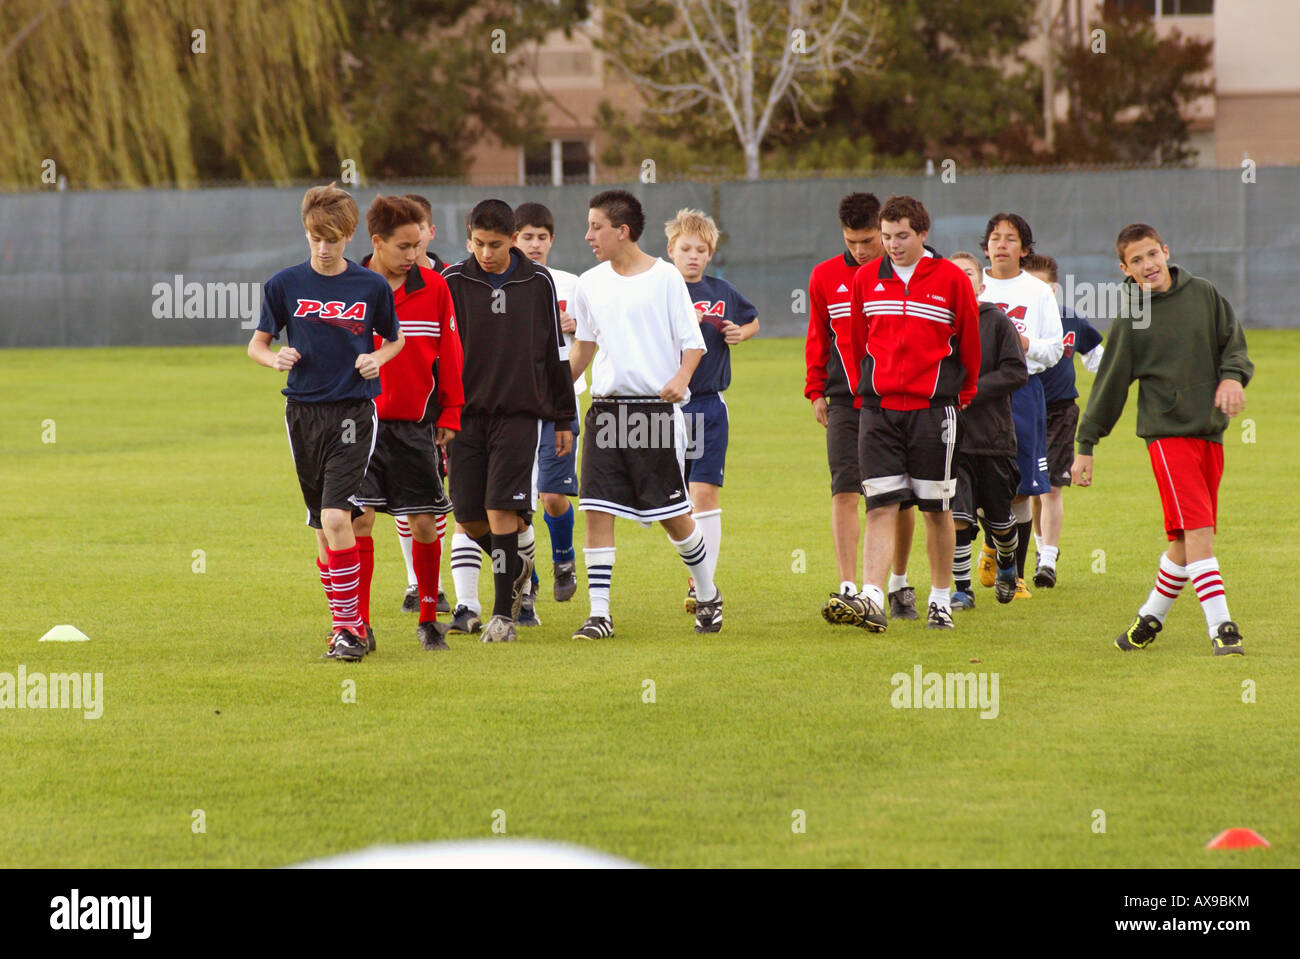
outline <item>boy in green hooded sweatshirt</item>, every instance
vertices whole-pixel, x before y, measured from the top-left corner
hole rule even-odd
[[[1114,643],[1124,651],[1146,648],[1155,638],[1180,591],[1190,578],[1202,607],[1215,655],[1243,654],[1242,638],[1237,624],[1231,620],[1212,540],[1217,526],[1217,492],[1223,468],[1223,431],[1245,405],[1244,387],[1253,375],[1243,329],[1233,310],[1211,283],[1169,263],[1169,249],[1152,226],[1132,223],[1119,233],[1116,245],[1134,319],[1116,319],[1109,331],[1100,368],[1077,432],[1078,451],[1070,474],[1075,485],[1091,486],[1094,445],[1112,429],[1122,413],[1131,383],[1139,379],[1137,434],[1145,439],[1160,493],[1169,548],[1161,557],[1154,588],[1130,627]]]

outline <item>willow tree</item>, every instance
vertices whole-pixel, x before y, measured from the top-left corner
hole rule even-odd
[[[0,6],[0,139],[1,182],[17,188],[38,187],[61,175],[78,187],[192,185],[201,179],[232,178],[283,182],[339,169],[339,161],[357,154],[356,136],[344,110],[342,86],[346,25],[336,0],[10,0]]]

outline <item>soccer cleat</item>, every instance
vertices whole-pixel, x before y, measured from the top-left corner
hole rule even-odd
[[[856,598],[853,593],[846,591],[842,593],[831,594],[828,600],[822,609],[822,615],[825,620],[833,625],[858,625],[858,615],[851,602]]]
[[[955,613],[960,610],[969,610],[975,608],[975,599],[972,592],[964,590],[954,590],[951,595],[950,606],[951,612]]]
[[[525,595],[528,591],[534,564],[532,560],[521,555],[521,569],[512,584],[511,603],[511,620],[518,621],[521,611]]]
[[[448,625],[440,622],[420,622],[417,627],[417,637],[422,649],[429,651],[451,649],[445,640]]]
[[[516,640],[516,633],[515,622],[505,616],[494,615],[483,630],[480,640],[485,643],[502,642],[509,642]]]
[[[838,620],[874,632],[884,632],[887,627],[887,620],[883,609],[872,599],[864,594],[855,595],[843,594],[832,599],[840,608],[839,615],[846,617]]]
[[[521,606],[519,615],[516,620],[517,626],[530,627],[539,627],[541,622],[535,608],[536,600],[534,594],[530,594],[524,597]]]
[[[715,587],[715,597],[708,601],[697,601],[695,608],[695,633],[715,633],[720,632],[722,625],[722,608],[723,601],[721,591]]]
[[[444,590],[439,589],[436,607],[437,613],[451,613],[451,608]]]
[[[573,634],[572,638],[593,640],[614,637],[614,632],[612,622],[609,618],[599,617],[589,617],[579,629]]]
[[[401,612],[419,612],[420,603],[417,585],[410,585],[406,589],[401,607]]]
[[[1150,645],[1162,627],[1161,621],[1152,615],[1138,615],[1128,629],[1114,640],[1116,647],[1124,651],[1143,649]]]
[[[888,594],[888,598],[890,609],[890,619],[915,620],[919,618],[915,603],[915,589],[908,585]]]
[[[341,628],[332,635],[329,648],[325,654],[326,658],[331,658],[343,661],[359,661],[366,655],[367,649],[366,641],[346,629]]]
[[[371,626],[368,622],[364,624],[366,632],[366,638],[367,652],[374,652],[377,648],[375,640],[375,636]]]
[[[1012,599],[1020,600],[1032,598],[1032,594],[1027,589],[1023,577],[1018,577],[1016,583],[1016,589]]]
[[[687,614],[694,615],[696,611],[697,603],[697,598],[692,577],[688,577],[688,592],[683,603],[683,608]]]
[[[994,587],[996,572],[996,552],[986,541],[982,547],[977,568],[978,580],[983,587]]]
[[[481,617],[463,604],[456,606],[447,630],[447,634],[460,634],[469,635],[478,633],[482,627]]]
[[[1056,584],[1056,572],[1055,568],[1047,566],[1039,565],[1034,574],[1033,581],[1036,587],[1047,588],[1053,588]]]
[[[928,608],[926,628],[931,629],[954,629],[954,624],[950,609],[931,602]]]
[[[1016,598],[1018,589],[1023,587],[1023,580],[1017,580],[1014,567],[1009,567],[1005,569],[998,569],[994,587],[995,596],[999,603],[1007,604]]]
[[[1244,656],[1244,649],[1242,643],[1242,638],[1237,624],[1231,621],[1225,621],[1218,626],[1217,634],[1212,640],[1212,646],[1214,655],[1218,656],[1235,654]]]
[[[553,579],[554,577],[553,592],[555,602],[567,602],[575,595],[578,585],[576,574],[576,565],[574,561],[554,564]]]

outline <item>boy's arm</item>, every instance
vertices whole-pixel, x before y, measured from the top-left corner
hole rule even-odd
[[[449,292],[445,296],[442,321],[440,327],[436,389],[440,412],[436,425],[439,429],[453,432],[461,430],[460,419],[464,404],[463,375],[463,353]],[[450,441],[451,436],[445,436],[444,442]]]
[[[574,334],[575,340],[569,351],[569,363],[571,370],[571,381],[575,382],[583,375],[597,348],[596,334],[592,320],[589,303],[580,282],[575,286],[570,303],[576,326]]]
[[[1064,352],[1063,333],[1059,306],[1049,288],[1043,292],[1038,305],[1038,311],[1043,320],[1040,338],[1029,338],[1025,353],[1027,358],[1042,363],[1045,368],[1053,367],[1061,358]]]
[[[682,351],[682,361],[678,371],[664,386],[659,393],[660,398],[666,402],[673,403],[678,403],[685,399],[687,387],[705,351],[704,349],[689,348]]]
[[[1132,321],[1117,318],[1112,325],[1098,374],[1090,392],[1086,410],[1081,417],[1077,435],[1079,458],[1087,457],[1090,463],[1094,445],[1111,431],[1123,412],[1132,378],[1131,338],[1132,334]]]
[[[283,372],[291,369],[301,358],[300,352],[288,345],[277,351],[270,350],[271,339],[277,336],[286,323],[286,314],[283,309],[279,286],[274,277],[265,286],[258,326],[249,343],[247,350],[249,357],[260,365]]]
[[[668,300],[669,319],[674,333],[675,344],[681,352],[681,364],[678,370],[659,392],[660,398],[666,402],[677,403],[686,398],[690,380],[706,350],[696,313],[684,280],[679,275],[677,284],[670,285]]]
[[[372,323],[372,331],[385,339],[384,345],[375,351],[358,355],[354,365],[364,379],[373,379],[378,377],[380,368],[403,348],[405,340],[397,321],[392,290],[384,283],[380,301],[374,305],[375,313]]]
[[[1219,373],[1220,381],[1215,394],[1215,406],[1231,418],[1241,412],[1245,405],[1244,388],[1253,377],[1254,367],[1247,354],[1244,330],[1231,305],[1215,290],[1216,322],[1220,352]]]
[[[997,352],[997,362],[993,368],[979,376],[977,393],[971,404],[972,408],[979,407],[993,401],[1008,396],[1027,382],[1029,376],[1019,335],[1011,321],[999,311],[1000,319],[996,327],[995,348]]]
[[[829,319],[827,305],[815,280],[815,269],[809,278],[809,322],[805,347],[806,372],[805,395],[813,404],[818,419],[825,427],[826,421],[824,394],[827,382],[827,366],[830,356]]]
[[[972,403],[978,392],[979,376],[981,364],[981,347],[979,335],[978,306],[972,286],[963,272],[958,280],[953,280],[957,293],[955,304],[955,318],[958,335],[958,349],[965,375],[958,399],[959,408],[966,408]]]
[[[759,325],[756,307],[732,286],[737,318],[735,322],[724,320],[721,327],[725,342],[730,346],[743,342],[755,336],[759,331]]]

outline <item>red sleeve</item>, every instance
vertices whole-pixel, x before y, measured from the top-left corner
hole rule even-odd
[[[963,384],[959,394],[959,406],[967,406],[976,396],[981,362],[981,347],[979,335],[978,307],[973,288],[965,274],[961,272],[963,282],[957,283],[956,307],[955,311],[958,336],[958,350],[965,374]]]
[[[810,275],[808,287],[810,316],[805,350],[806,372],[805,397],[811,401],[815,401],[824,395],[827,382],[827,365],[829,361],[831,348],[829,332],[830,320],[824,293],[817,282],[817,272],[815,267]]]
[[[449,290],[444,282],[440,291],[442,302],[439,343],[438,380],[436,388],[440,412],[436,426],[459,431],[461,414],[465,402],[462,382],[463,356],[460,334],[456,327],[456,319]]]

